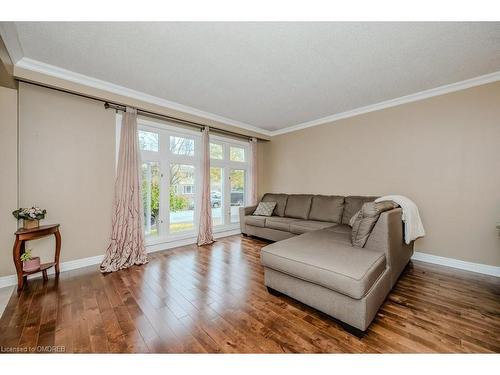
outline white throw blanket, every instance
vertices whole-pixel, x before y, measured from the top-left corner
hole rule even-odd
[[[413,201],[406,197],[398,195],[388,195],[376,199],[375,202],[388,201],[393,201],[401,207],[402,211],[402,220],[404,223],[404,232],[405,242],[407,245],[418,238],[425,236],[425,232],[419,213],[417,205]]]

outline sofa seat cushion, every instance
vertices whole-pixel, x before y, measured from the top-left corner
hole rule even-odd
[[[287,217],[271,216],[266,219],[265,223],[265,227],[273,229],[285,231],[290,232],[290,225],[295,222],[300,221],[300,219],[288,218]]]
[[[245,223],[246,225],[250,225],[258,227],[265,227],[265,221],[267,217],[266,216],[262,216],[250,215],[249,216],[245,216]]]
[[[301,234],[312,231],[323,229],[331,226],[335,226],[335,223],[319,221],[307,220],[300,220],[290,224],[290,232],[297,234]]]
[[[322,221],[337,223],[341,222],[342,215],[344,207],[344,196],[335,196],[315,195],[312,199],[311,207],[309,215],[309,220]]]
[[[268,245],[262,249],[261,260],[264,266],[300,279],[317,284],[356,299],[361,299],[385,270],[386,264],[385,253],[377,251],[353,247],[349,244],[332,240],[336,234],[325,229],[307,233]]]
[[[286,204],[285,213],[284,217],[296,218],[306,220],[308,219],[310,209],[312,200],[312,195],[296,194],[288,195],[288,199]]]

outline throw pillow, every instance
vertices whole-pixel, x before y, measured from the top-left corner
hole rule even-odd
[[[398,205],[390,200],[376,203],[374,202],[365,203],[355,217],[352,227],[351,238],[353,246],[360,247],[364,247],[381,213],[398,207]]]
[[[351,218],[349,222],[349,226],[353,227],[354,223],[356,220],[361,211],[362,210],[358,210]]]
[[[275,202],[260,202],[257,207],[255,211],[254,210],[253,215],[258,216],[271,216],[277,203]]]

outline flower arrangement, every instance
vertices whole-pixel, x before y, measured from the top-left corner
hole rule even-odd
[[[34,206],[29,208],[20,208],[12,212],[13,216],[17,219],[23,219],[23,228],[28,229],[39,228],[39,220],[44,219],[47,211],[38,207]]]
[[[38,220],[43,219],[45,218],[46,210],[35,206],[28,208],[19,208],[19,209],[12,212],[12,213],[16,219],[33,220]]]

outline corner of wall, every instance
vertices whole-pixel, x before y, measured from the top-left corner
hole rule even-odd
[[[14,266],[11,260],[11,250],[13,243],[13,234],[17,228],[17,223],[13,216],[8,213],[16,209],[18,201],[18,96],[18,91],[12,88],[0,87],[0,148],[2,151],[2,158],[0,158],[0,193],[0,228],[0,248],[2,259],[7,260],[0,263],[0,276],[7,275],[14,272]]]

